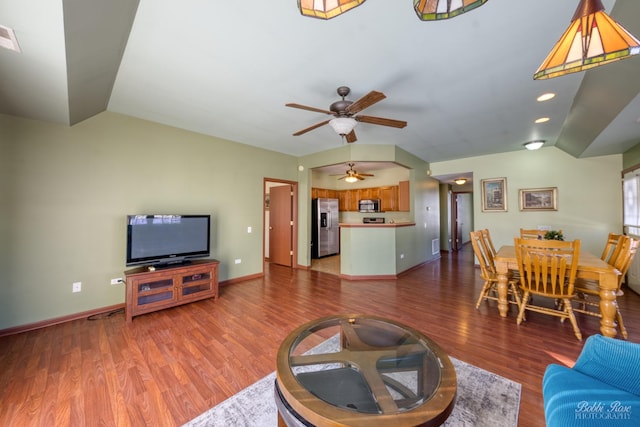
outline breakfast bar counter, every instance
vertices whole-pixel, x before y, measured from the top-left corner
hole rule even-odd
[[[404,227],[415,226],[415,222],[397,222],[393,223],[341,223],[338,225],[342,228],[391,228]]]
[[[415,233],[416,224],[412,222],[395,222],[393,223],[340,223],[340,277],[352,280],[379,279],[395,279],[399,273],[412,267],[409,255],[410,249],[405,248],[406,243],[412,240],[411,235]]]

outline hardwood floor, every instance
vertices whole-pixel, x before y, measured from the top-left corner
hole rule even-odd
[[[265,277],[221,287],[221,299],[203,301],[134,318],[133,323],[126,325],[123,312],[90,320],[79,320],[30,332],[0,338],[0,426],[105,426],[181,425],[274,370],[276,354],[280,343],[289,332],[302,323],[318,317],[339,313],[368,313],[387,317],[414,327],[436,341],[452,356],[521,383],[522,389],[519,426],[544,426],[541,380],[544,369],[550,363],[572,363],[583,346],[573,335],[569,322],[561,323],[555,317],[529,313],[527,323],[516,326],[514,307],[507,318],[500,318],[494,302],[486,302],[475,310],[475,301],[482,283],[469,247],[457,254],[444,254],[442,259],[405,273],[397,280],[373,281],[346,281],[327,273],[291,269],[274,265],[265,266]],[[631,342],[640,340],[640,297],[629,289],[619,301]],[[584,338],[599,332],[598,319],[577,315]]]

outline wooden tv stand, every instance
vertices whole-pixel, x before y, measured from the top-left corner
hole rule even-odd
[[[140,267],[125,271],[126,285],[126,298],[125,315],[127,323],[131,322],[133,317],[144,314],[208,298],[219,298],[218,271],[219,261],[211,259],[192,261],[187,264],[150,271],[150,267]]]

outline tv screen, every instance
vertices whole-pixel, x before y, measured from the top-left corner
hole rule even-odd
[[[181,263],[193,258],[209,257],[210,253],[210,215],[127,215],[127,243],[126,266],[143,265],[156,265]]]

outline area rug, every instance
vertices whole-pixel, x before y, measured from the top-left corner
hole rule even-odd
[[[451,415],[443,425],[449,427],[517,427],[521,388],[520,384],[490,372],[450,357],[457,375],[457,392],[456,403]],[[186,427],[264,427],[277,426],[277,411],[274,396],[274,382],[277,375],[273,372],[184,425]],[[339,341],[335,337],[326,341],[310,352],[324,351],[328,348],[337,347]]]

